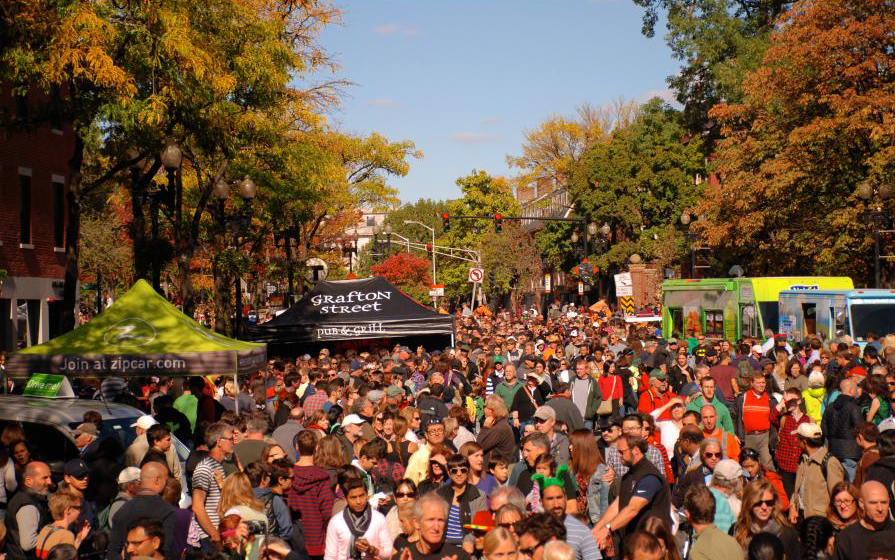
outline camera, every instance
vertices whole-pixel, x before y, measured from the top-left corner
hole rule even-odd
[[[256,535],[265,534],[267,530],[267,523],[260,521],[245,521],[248,531],[250,535]]]

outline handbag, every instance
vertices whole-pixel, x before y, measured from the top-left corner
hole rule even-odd
[[[612,387],[609,398],[607,399],[603,399],[598,407],[597,412],[597,416],[604,416],[612,414],[612,394],[614,394],[614,390],[618,379],[617,375],[614,375]]]

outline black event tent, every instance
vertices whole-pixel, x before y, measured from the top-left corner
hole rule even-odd
[[[404,337],[414,337],[422,335],[450,335],[453,340],[453,317],[431,311],[416,302],[382,277],[374,277],[363,279],[319,282],[312,291],[304,296],[301,300],[271,321],[250,328],[250,335],[253,340],[275,343],[301,343],[331,341]]]

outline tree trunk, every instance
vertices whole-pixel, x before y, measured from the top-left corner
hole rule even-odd
[[[61,312],[61,332],[65,333],[74,329],[76,325],[78,298],[79,266],[79,242],[80,228],[82,169],[85,146],[81,137],[76,134],[74,151],[69,162],[69,184],[66,193],[66,216],[65,263],[63,297],[63,304]]]

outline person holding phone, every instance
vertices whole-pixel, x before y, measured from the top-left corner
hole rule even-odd
[[[393,542],[383,515],[370,506],[365,484],[360,474],[352,476],[347,473],[340,474],[340,487],[346,499],[346,508],[331,519],[327,528],[324,560],[385,560],[391,557]]]

